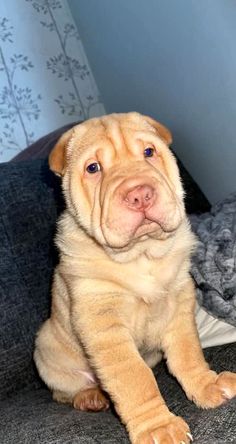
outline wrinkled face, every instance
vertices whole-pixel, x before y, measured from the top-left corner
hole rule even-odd
[[[63,187],[68,207],[83,228],[102,245],[108,247],[116,249],[128,249],[138,242],[142,242],[149,238],[160,239],[165,239],[175,232],[184,216],[183,193],[175,160],[168,147],[171,137],[167,129],[151,119],[136,113],[112,115],[90,120],[73,128],[70,134],[64,135],[63,142],[56,145],[50,159],[51,168],[60,171],[55,166],[59,159],[60,167],[63,178]]]

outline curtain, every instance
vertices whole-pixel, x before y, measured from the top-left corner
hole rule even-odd
[[[8,161],[20,151],[40,137],[65,124],[104,114],[105,110],[88,62],[78,31],[71,15],[67,1],[59,0],[2,0],[0,4],[0,161]]]

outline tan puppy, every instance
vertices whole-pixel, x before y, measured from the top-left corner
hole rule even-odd
[[[71,403],[80,410],[104,410],[110,404],[101,388],[109,394],[121,419],[126,426],[132,443],[138,444],[165,443],[172,444],[189,443],[192,438],[187,424],[169,411],[158,389],[156,381],[150,369],[158,362],[163,352],[170,371],[176,377],[190,399],[203,408],[215,407],[236,395],[236,374],[225,372],[219,375],[210,370],[204,359],[200,346],[194,318],[194,286],[189,274],[191,251],[196,243],[184,211],[183,192],[175,160],[168,146],[171,142],[171,134],[164,126],[147,117],[134,113],[112,115],[89,120],[64,134],[51,153],[49,161],[51,169],[62,176],[62,184],[67,206],[66,210],[59,220],[56,242],[60,252],[60,262],[55,271],[52,292],[52,307],[50,319],[45,322],[37,336],[35,354],[35,361],[42,378],[53,392],[54,400]]]

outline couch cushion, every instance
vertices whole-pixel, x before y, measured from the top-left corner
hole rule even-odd
[[[56,201],[60,203],[58,186],[56,177],[48,170],[47,162],[37,160],[28,162],[0,164],[0,171],[0,308],[0,398],[11,394],[16,390],[26,386],[38,385],[32,361],[32,350],[35,333],[43,319],[48,317],[50,284],[53,266],[56,260],[56,256],[53,252],[53,238],[57,213]]]
[[[45,388],[28,392],[23,391],[17,395],[0,403],[1,414],[0,419],[0,444],[11,444],[17,440],[17,444],[33,443],[48,444],[56,443],[61,444],[128,444],[129,440],[123,426],[112,411],[94,414],[95,413],[78,412],[71,407],[53,402],[49,393]],[[165,366],[162,362],[155,370],[160,389],[170,409],[175,413],[182,416],[189,424],[196,444],[226,444],[235,443],[236,429],[236,418],[235,413],[236,399],[217,409],[205,410],[199,409],[191,402],[187,400],[184,393],[174,378],[167,373]],[[227,369],[236,370],[235,358],[236,352],[236,343],[223,347],[215,347],[205,351],[208,360],[217,371]]]

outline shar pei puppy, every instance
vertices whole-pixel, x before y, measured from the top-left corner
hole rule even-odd
[[[176,377],[189,399],[202,408],[217,407],[236,394],[236,374],[225,372],[218,375],[210,369],[204,358],[199,341],[194,315],[195,299],[195,290],[190,274],[190,256],[196,242],[185,213],[183,198],[184,194],[175,159],[169,147],[173,137],[167,128],[149,117],[134,113],[109,115],[89,120],[74,127],[63,135],[52,151],[49,158],[50,169],[61,176],[66,209],[59,219],[57,227],[56,244],[60,253],[60,261],[55,270],[52,289],[51,316],[42,326],[37,336],[34,357],[40,376],[52,391],[55,400],[72,404],[76,409],[92,411],[107,410],[111,399],[119,416],[126,427],[132,444],[189,444],[192,438],[189,428],[183,419],[170,412],[161,395],[151,369],[164,355],[170,372]]]

